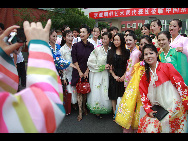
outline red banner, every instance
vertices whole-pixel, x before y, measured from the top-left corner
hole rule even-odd
[[[123,17],[136,16],[144,16],[161,15],[165,15],[182,14],[188,14],[188,8],[130,8],[132,9],[127,9],[111,10],[106,11],[90,12],[89,14],[90,18],[96,19],[105,18]]]

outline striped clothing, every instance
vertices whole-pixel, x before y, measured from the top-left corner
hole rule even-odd
[[[7,91],[14,94],[15,93],[17,92],[18,88],[19,79],[18,75],[17,70],[11,57],[9,56],[0,48],[0,92]]]
[[[14,71],[15,68],[12,61],[10,61],[10,57],[0,48],[0,83],[5,84],[3,88],[1,85],[0,100],[0,132],[6,133],[9,132],[17,132],[38,133],[36,132],[45,133],[50,133],[55,131],[63,119],[65,115],[65,111],[62,104],[63,96],[62,88],[58,73],[57,72],[54,63],[51,51],[49,48],[47,43],[41,40],[31,40],[29,44],[29,55],[27,72],[27,76],[26,89],[23,90],[13,95],[12,93],[15,93],[16,89],[16,82],[18,85],[18,79],[16,71]],[[11,87],[11,92],[7,87]]]

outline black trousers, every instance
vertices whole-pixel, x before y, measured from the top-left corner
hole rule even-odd
[[[17,63],[17,69],[19,77],[20,79],[21,77],[21,84],[24,88],[26,85],[26,73],[25,66],[25,62],[23,61],[24,62]]]

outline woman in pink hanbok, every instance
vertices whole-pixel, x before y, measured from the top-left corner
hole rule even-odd
[[[188,57],[188,38],[184,37],[179,34],[180,29],[181,31],[182,25],[182,21],[178,19],[174,19],[170,22],[169,27],[169,31],[171,35],[172,36],[170,46],[173,48],[177,48],[175,49],[179,52],[181,52],[186,55],[187,59]]]

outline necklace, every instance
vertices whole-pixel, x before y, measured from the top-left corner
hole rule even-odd
[[[151,82],[150,82],[153,86],[154,88],[155,86],[155,81],[159,80],[158,79],[158,77],[156,73],[156,70],[158,66],[159,62],[157,61],[154,73],[150,67],[151,74],[152,72],[151,78]]]

